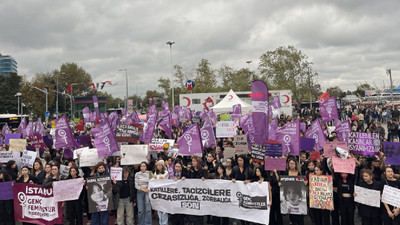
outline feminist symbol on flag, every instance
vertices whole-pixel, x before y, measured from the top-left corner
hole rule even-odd
[[[58,133],[64,141],[66,145],[67,143],[68,145],[68,140],[66,132],[63,130],[59,130]]]
[[[290,153],[290,145],[291,137],[289,135],[285,135],[283,138],[283,139],[288,150],[287,152]]]
[[[203,130],[202,132],[201,130],[201,136],[203,140],[204,140],[206,145],[208,144],[209,136],[209,132],[207,130]]]
[[[103,142],[106,146],[108,148],[108,152],[111,152],[110,146],[110,142],[108,137],[106,136],[103,140]]]
[[[315,134],[313,136],[314,141],[315,139],[315,144],[318,144],[318,136],[319,135]]]
[[[332,108],[333,107],[328,106],[326,109],[328,113],[330,118],[331,118]]]
[[[185,134],[184,136],[184,140],[185,139],[188,146],[188,152],[192,151],[190,149],[192,142],[192,138],[190,134]]]

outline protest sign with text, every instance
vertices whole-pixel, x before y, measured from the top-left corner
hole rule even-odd
[[[11,160],[16,160],[16,158],[20,158],[20,152],[3,151],[0,151],[0,163],[6,163]]]
[[[324,145],[324,157],[328,158],[333,156],[336,155],[335,150],[336,146],[337,147],[347,150],[347,142],[325,142]]]
[[[29,135],[29,139],[31,142],[32,146],[34,146],[36,148],[45,148],[46,146],[44,142],[41,134],[34,134],[30,136]]]
[[[69,173],[70,167],[65,165],[60,165],[60,167],[59,171],[62,176],[67,177],[68,177]]]
[[[146,163],[149,150],[148,149],[148,145],[122,145],[121,148],[121,154],[122,156],[121,161],[121,165],[135,165],[145,161]]]
[[[378,190],[374,190],[365,188],[355,185],[354,188],[355,188],[354,191],[356,194],[354,201],[362,204],[370,206],[379,208],[380,206],[380,191]]]
[[[384,185],[384,187],[382,195],[382,202],[386,203],[397,208],[400,208],[400,197],[399,199],[400,193],[400,189],[393,187],[392,187],[388,185]]]
[[[10,145],[9,148],[10,151],[23,152],[25,149],[26,151],[26,139],[10,139],[9,142]]]
[[[122,172],[123,168],[121,167],[111,167],[110,171],[110,175],[112,180],[121,181],[122,179]]]
[[[281,157],[282,155],[282,146],[278,141],[272,140],[268,140],[264,143],[265,149],[265,154],[266,156],[277,157]]]
[[[80,165],[80,167],[84,167],[95,166],[97,163],[102,161],[102,159],[98,157],[97,149],[93,148],[94,149],[89,149],[81,152],[79,159]]]
[[[5,135],[5,142],[4,142],[6,145],[11,144],[9,143],[10,139],[19,139],[21,138],[21,134],[19,133],[9,133]]]
[[[267,171],[277,170],[278,171],[286,171],[286,158],[270,158],[266,157],[265,160],[265,168],[263,168]]]
[[[78,199],[82,191],[83,185],[83,178],[79,178],[75,179],[70,179],[61,181],[53,182],[54,201],[57,202],[67,201],[76,200]]]
[[[325,175],[318,176],[314,175],[310,175],[309,179],[310,179],[309,203],[310,208],[325,209],[332,210],[334,209],[333,198],[333,189],[332,176],[323,176]]]
[[[235,159],[235,157],[236,153],[235,148],[232,148],[226,147],[224,151],[224,158],[225,160],[231,158]]]
[[[400,165],[400,143],[398,142],[383,142],[383,150],[385,154],[386,157],[385,164],[390,165]]]
[[[247,154],[248,152],[248,146],[247,135],[235,135],[234,138],[234,144],[237,154]]]
[[[164,149],[164,147],[168,146],[168,149],[172,149],[173,145],[174,145],[175,141],[174,139],[160,139],[154,138],[151,141],[150,145],[149,143],[149,149],[152,151],[163,151]]]
[[[260,145],[255,143],[253,143],[251,147],[251,160],[252,162],[256,162],[262,165],[264,164],[265,151],[265,147],[264,145]]]
[[[124,124],[120,124],[116,126],[116,138],[118,142],[121,142],[136,143],[143,131],[143,125],[141,124],[128,125]]]
[[[22,166],[26,166],[30,168],[32,168],[36,158],[37,153],[32,151],[26,150],[24,150],[21,158],[21,164]]]
[[[176,181],[167,179],[152,179],[149,183],[149,197],[153,209],[168,213],[173,213],[195,215],[208,215],[233,218],[264,224],[268,224],[269,220],[268,193],[268,182],[258,183],[250,183],[245,185],[242,181],[231,182],[226,180],[208,180],[202,181],[201,179],[181,180]]]
[[[236,123],[233,121],[220,121],[216,123],[216,136],[217,138],[228,137],[234,137],[236,134],[237,130]]]
[[[107,211],[110,211],[114,209],[114,204],[112,191],[111,186],[111,180],[110,176],[101,176],[97,177],[91,177],[86,179],[88,198],[89,212],[91,213]],[[90,197],[94,195],[95,196],[101,196],[101,198],[95,197]]]
[[[333,168],[336,173],[347,173],[354,174],[355,170],[355,159],[353,158],[344,159],[333,156],[332,159]]]
[[[380,143],[380,137],[378,133],[365,133],[351,132],[349,133],[348,142],[348,148],[350,152],[351,153],[355,154],[372,155],[378,155],[380,151],[381,144]]]

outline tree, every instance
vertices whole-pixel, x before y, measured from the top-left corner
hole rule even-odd
[[[338,86],[333,86],[335,87],[331,87],[327,89],[327,93],[328,92],[330,97],[337,97],[342,98],[346,96],[346,93],[341,90]]]
[[[357,94],[360,95],[361,97],[365,97],[365,91],[369,91],[374,90],[376,89],[374,88],[369,84],[365,82],[366,83],[361,83],[361,82],[355,85],[357,85],[357,88],[355,92],[354,93],[356,96]]]
[[[20,88],[21,84],[22,78],[15,73],[11,73],[10,75],[6,76],[0,76],[0,113],[15,113],[15,115],[18,111],[18,100],[16,96],[15,96],[18,92]]]
[[[298,105],[300,105],[302,101],[306,99],[307,95],[311,94],[311,98],[314,99],[318,96],[313,93],[312,89],[317,87],[317,80],[318,73],[312,70],[312,64],[314,63],[308,61],[308,57],[292,46],[284,47],[282,46],[273,51],[269,51],[263,54],[260,58],[259,68],[262,76],[261,78],[273,89],[287,89],[291,90],[293,94],[293,98]]]
[[[151,102],[152,103],[156,104],[159,108],[160,107],[163,100],[162,95],[163,97],[163,93],[161,93],[155,90],[148,90],[146,93],[146,95],[143,101],[143,107],[147,109]]]
[[[206,93],[215,91],[216,85],[217,83],[216,76],[214,71],[211,67],[211,65],[207,59],[202,59],[197,68],[196,69],[197,75],[195,79],[194,78],[195,86],[192,92],[199,93]]]
[[[88,83],[92,82],[92,78],[90,74],[85,71],[82,67],[80,67],[75,63],[63,63],[58,70],[54,70],[52,73],[52,79],[55,83],[58,75],[58,81],[60,93],[61,92],[68,89],[70,84],[72,88],[72,95],[75,97],[83,95],[92,90],[92,86]]]
[[[218,71],[219,76],[222,80],[222,86],[221,91],[228,91],[231,89],[235,91],[251,91],[251,85],[252,77],[254,76],[253,72],[251,72],[247,69],[234,70],[234,69],[228,66],[222,66]]]

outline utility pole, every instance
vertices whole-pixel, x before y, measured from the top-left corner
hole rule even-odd
[[[171,66],[170,64],[171,81],[170,83],[171,87],[172,91],[171,89],[172,95],[172,110],[174,107],[174,91],[173,78],[173,74],[172,70],[173,72],[172,59],[172,45],[176,43],[174,42],[169,41],[165,44],[168,44],[170,47],[170,62]]]
[[[392,109],[394,109],[393,94],[393,85],[392,80],[391,69],[387,69],[386,72],[388,76],[389,74],[390,78],[390,83],[391,91],[391,95]]]

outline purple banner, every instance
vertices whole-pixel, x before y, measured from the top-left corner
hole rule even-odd
[[[179,154],[185,155],[202,154],[203,150],[202,143],[200,135],[200,130],[198,124],[199,123],[195,123],[185,131],[181,137],[179,138],[177,142],[179,147]]]
[[[72,134],[71,129],[69,126],[68,121],[66,115],[64,115],[56,119],[55,120],[56,125],[55,138],[55,148],[58,149],[65,148],[63,147],[75,146],[74,138]]]
[[[86,123],[90,123],[90,111],[89,107],[85,107],[82,111],[85,124]]]
[[[279,96],[274,96],[272,103],[272,106],[276,109],[277,109],[281,108],[281,104],[280,101]]]
[[[81,136],[77,136],[76,138],[79,144],[82,145],[87,146],[91,144],[91,139],[89,135],[83,135]]]
[[[252,115],[254,123],[253,122],[254,132],[254,143],[261,145],[266,141],[268,137],[269,121],[269,95],[268,88],[264,82],[265,81],[257,80],[252,82]]]
[[[300,124],[300,129],[304,134],[306,131],[306,123],[302,122]]]
[[[265,149],[265,154],[266,156],[277,157],[281,157],[282,155],[282,144],[276,143],[270,143],[266,142],[268,143],[264,143]]]
[[[349,133],[348,144],[348,149],[351,153],[355,154],[372,155],[379,155],[381,145],[380,140],[379,134],[377,133],[363,133],[351,132]]]
[[[147,123],[144,128],[143,131],[142,135],[140,136],[139,140],[144,143],[151,143],[151,139],[152,141],[154,131],[158,116],[158,113],[156,109],[155,112],[151,113],[148,114]]]
[[[23,133],[26,128],[26,119],[24,116],[21,120],[21,121],[18,127],[18,133],[22,133],[23,135]]]
[[[233,114],[237,114],[241,115],[242,113],[241,104],[235,104],[237,105],[233,105]]]
[[[9,182],[0,182],[0,200],[9,200],[13,199],[13,186],[12,181],[7,181]]]
[[[216,147],[216,142],[214,133],[211,121],[210,120],[207,115],[207,117],[205,117],[205,121],[200,131],[201,133],[201,137],[203,142],[203,146],[207,148],[210,147]]]
[[[400,143],[398,142],[383,142],[383,148],[386,159],[385,164],[388,165],[400,165]]]
[[[97,96],[93,95],[95,96],[92,96],[94,107],[95,116],[96,118],[100,118],[100,114],[99,109],[98,100]]]
[[[42,135],[42,137],[46,135],[46,132],[44,127],[42,123],[40,117],[36,122],[35,127],[35,131],[41,135]]]
[[[269,133],[268,140],[274,140],[278,139],[276,137],[276,130],[278,127],[278,117],[275,117],[273,121],[269,124]]]
[[[304,135],[308,138],[312,138],[315,140],[315,144],[316,150],[320,150],[323,149],[324,144],[327,140],[320,123],[319,119],[316,119],[307,130]]]
[[[282,127],[278,127],[277,132],[276,130],[278,142],[282,144],[283,151],[283,155],[299,155],[300,153],[300,122],[301,121],[297,120],[296,121],[286,124]]]
[[[172,118],[170,110],[168,109],[164,109],[164,111],[162,113],[162,117],[158,124],[170,139],[172,138],[172,128],[171,130],[172,122]],[[166,103],[167,107],[168,108],[168,103]]]
[[[21,138],[21,134],[19,133],[10,133],[6,135],[5,136],[5,144],[7,145],[9,144],[9,140],[12,139],[19,139]]]
[[[345,120],[338,123],[335,129],[339,141],[343,141],[347,142],[348,137],[350,132],[351,132],[351,125],[349,120]]]
[[[12,132],[11,131],[9,128],[7,123],[3,125],[2,131],[2,135],[4,136]]]
[[[313,138],[305,138],[301,137],[300,140],[301,150],[310,151],[314,151],[315,143],[315,139]]]
[[[99,158],[108,156],[115,152],[119,151],[118,144],[116,140],[115,136],[108,122],[107,121],[103,121],[95,128],[91,129],[91,131],[94,137],[95,146],[97,149]]]
[[[327,122],[336,119],[340,118],[339,117],[336,101],[335,97],[332,97],[322,103],[319,104],[320,108],[320,112],[322,119],[323,122]]]
[[[33,135],[34,130],[34,126],[33,121],[30,121],[27,126],[23,133],[23,138],[28,138],[29,136]]]
[[[53,139],[51,135],[46,135],[42,137],[44,142],[46,145],[47,146],[49,147],[53,146],[54,142],[53,143]]]

